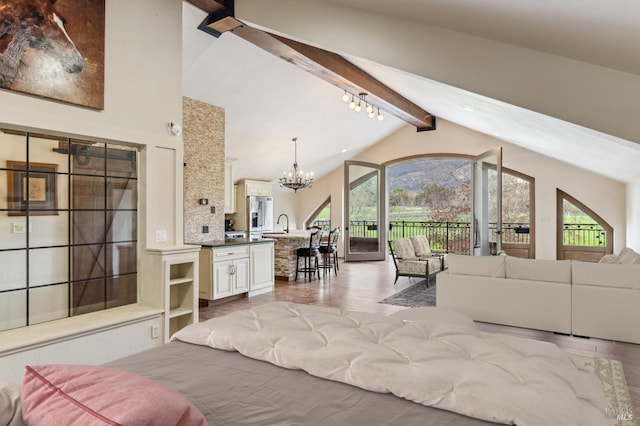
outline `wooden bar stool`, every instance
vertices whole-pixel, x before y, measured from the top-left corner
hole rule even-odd
[[[296,270],[295,281],[298,277],[298,272],[302,272],[308,275],[309,280],[318,272],[320,251],[319,250],[322,233],[321,229],[310,234],[309,241],[309,246],[296,249]],[[299,262],[300,258],[304,258],[304,266],[301,268]],[[319,272],[318,277],[319,279]]]
[[[333,269],[336,276],[339,269],[337,253],[337,246],[340,234],[340,228],[336,228],[329,232],[327,244],[321,244],[319,248],[320,253],[322,256],[322,262],[320,266],[323,270],[323,277],[326,273],[327,269]]]

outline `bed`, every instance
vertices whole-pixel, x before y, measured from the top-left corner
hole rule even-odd
[[[283,302],[273,302],[187,327],[174,335],[171,342],[163,346],[108,363],[105,367],[151,380],[182,396],[200,412],[209,424],[246,424],[311,425],[344,424],[399,425],[480,425],[500,423],[530,425],[567,424],[593,425],[614,424],[606,415],[606,403],[599,380],[554,344],[480,332],[466,316],[437,308],[413,308],[387,316]],[[197,424],[193,420],[181,424]]]

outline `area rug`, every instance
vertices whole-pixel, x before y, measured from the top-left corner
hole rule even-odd
[[[586,366],[589,370],[594,372],[601,382],[606,399],[608,403],[607,413],[615,422],[615,426],[636,426],[635,418],[632,408],[632,404],[628,390],[622,365],[619,361],[580,355],[570,354],[574,359]]]
[[[380,303],[409,307],[428,306],[436,306],[436,289],[435,284],[431,284],[427,289],[426,280],[421,281],[386,298],[379,302]]]

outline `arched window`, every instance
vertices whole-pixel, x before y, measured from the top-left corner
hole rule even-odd
[[[468,157],[439,155],[407,159],[388,165],[389,223],[389,239],[392,239],[422,234],[428,237],[433,247],[454,253],[469,254],[470,229],[469,218],[471,208],[470,201],[470,183],[471,163]],[[502,213],[502,249],[512,256],[535,258],[534,220],[534,178],[515,171],[503,168]],[[496,223],[488,225],[495,231]]]
[[[460,156],[443,156],[427,156],[403,160],[390,165],[387,170],[389,234],[389,240],[417,235],[425,235],[429,239],[432,249],[447,251],[452,253],[469,254],[470,230],[469,217],[471,208],[470,199],[470,182],[471,164],[468,158]]]
[[[331,198],[329,197],[314,212],[311,216],[306,225],[306,228],[314,227],[318,227],[323,230],[327,232],[331,230]]]
[[[558,189],[557,194],[557,259],[569,259],[598,262],[604,255],[613,253],[613,229],[607,222],[581,202],[564,192]]]

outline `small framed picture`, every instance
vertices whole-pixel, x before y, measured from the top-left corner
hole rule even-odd
[[[29,163],[29,168],[27,172],[27,162],[7,161],[8,175],[8,188],[7,192],[8,196],[9,216],[22,216],[26,215],[28,209],[29,215],[57,215],[56,176],[57,165],[45,163]]]

